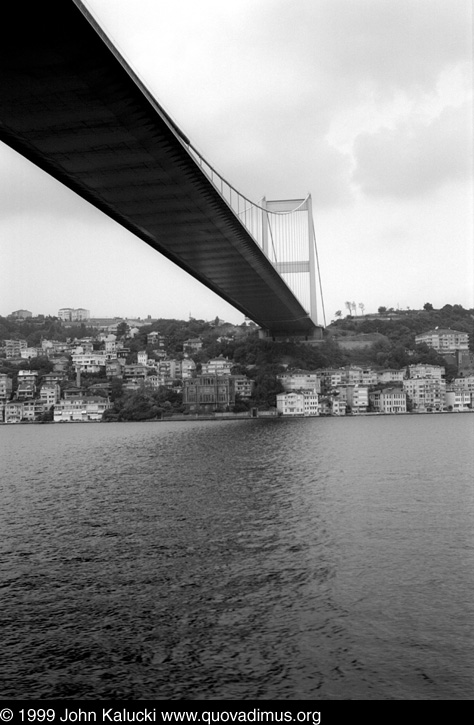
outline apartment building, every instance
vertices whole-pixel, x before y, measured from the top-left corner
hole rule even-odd
[[[468,350],[469,342],[469,335],[465,332],[453,330],[445,328],[435,328],[415,336],[416,345],[423,343],[434,349],[441,354],[446,354],[453,353],[459,350]]]
[[[464,388],[451,386],[449,390],[446,390],[445,397],[445,410],[455,412],[462,412],[471,409],[472,400],[472,396],[471,392]]]
[[[18,423],[22,420],[23,416],[23,402],[17,401],[12,401],[5,403],[4,414],[4,423]]]
[[[241,397],[247,399],[252,397],[252,394],[254,385],[254,381],[248,378],[244,375],[234,375],[232,377],[234,381],[235,389],[235,393]]]
[[[372,384],[382,384],[387,383],[402,382],[405,376],[406,371],[403,369],[398,370],[396,369],[384,369],[376,372],[376,382]]]
[[[341,401],[345,401],[347,406],[348,406],[353,414],[357,414],[367,412],[369,402],[368,387],[355,384],[356,385],[341,385],[337,387]]]
[[[277,394],[276,399],[276,403],[277,411],[282,415],[292,417],[304,417],[304,397],[301,391],[293,391],[291,392],[286,392]]]
[[[61,308],[58,312],[58,318],[63,321],[72,322],[77,322],[91,319],[90,318],[90,311],[84,308]]]
[[[26,349],[28,346],[26,340],[6,340],[4,341],[6,356],[7,359],[12,359],[21,358],[21,351]]]
[[[441,366],[426,364],[417,364],[415,365],[409,365],[406,369],[406,377],[412,379],[435,379],[440,380],[445,377],[445,368]]]
[[[96,373],[101,372],[101,369],[105,369],[107,358],[105,352],[96,351],[91,352],[73,351],[71,354],[72,361],[75,369],[77,371],[89,373]]]
[[[43,384],[40,390],[40,399],[44,404],[47,410],[48,410],[60,400],[60,386],[56,384]]]
[[[230,361],[222,356],[212,359],[207,362],[202,364],[202,375],[214,375],[219,376],[230,375],[234,363]]]
[[[303,370],[294,370],[296,371],[287,372],[277,375],[277,379],[281,382],[285,392],[289,392],[299,390],[312,390],[319,393],[321,389],[320,377],[317,372],[311,372]]]
[[[433,412],[443,410],[445,403],[446,385],[445,381],[437,378],[408,378],[403,381],[403,389],[406,393],[412,404],[414,412]]]
[[[111,408],[112,405],[108,399],[101,397],[78,398],[80,399],[61,400],[55,405],[54,412],[54,422],[94,421],[100,421],[105,411]]]
[[[12,390],[12,378],[6,374],[0,374],[0,401],[6,402],[11,396]]]

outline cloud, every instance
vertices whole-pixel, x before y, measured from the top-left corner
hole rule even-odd
[[[367,196],[376,197],[392,197],[401,199],[421,197],[438,189],[448,183],[467,178],[472,172],[472,111],[469,104],[456,108],[447,108],[430,124],[413,123],[405,122],[393,129],[386,128],[371,134],[361,134],[357,137],[354,145],[355,167],[353,179]]]

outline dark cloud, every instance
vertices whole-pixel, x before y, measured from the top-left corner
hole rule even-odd
[[[401,124],[395,129],[384,129],[372,134],[362,134],[355,140],[354,151],[356,165],[353,178],[366,195],[376,197],[415,198],[436,190],[447,183],[468,177],[472,172],[472,120],[470,105],[457,108],[448,108],[429,125],[408,123]]]

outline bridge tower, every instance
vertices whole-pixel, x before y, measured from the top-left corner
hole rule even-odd
[[[305,308],[314,324],[318,326],[317,289],[317,271],[316,244],[312,212],[312,203],[311,194],[305,199],[277,200],[262,199],[260,205],[263,210],[262,219],[262,249]]]

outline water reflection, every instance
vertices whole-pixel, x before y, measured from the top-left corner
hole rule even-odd
[[[469,643],[473,596],[472,500],[467,442],[473,432],[474,415],[395,419],[256,421],[5,427],[0,431],[7,450],[2,478],[2,553],[0,569],[4,642],[12,656],[1,672],[5,698],[297,699],[470,698],[473,660]],[[447,445],[446,425],[458,446]]]

